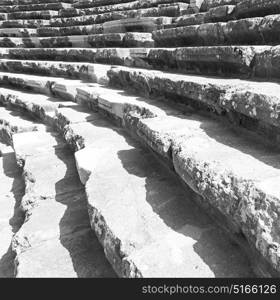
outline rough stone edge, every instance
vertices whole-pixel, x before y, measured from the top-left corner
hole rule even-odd
[[[253,260],[256,265],[256,270],[260,276],[268,276],[279,277],[279,269],[275,270],[272,266],[276,258],[276,264],[280,256],[270,246],[261,234],[259,237],[260,239],[256,245],[252,244],[251,237],[246,231],[247,228],[238,224],[238,220],[232,220],[230,216],[226,214],[217,207],[205,198],[205,194],[201,190],[193,189],[200,195],[210,204],[210,208],[214,210],[214,214],[217,213],[226,224],[220,224],[234,237],[239,230],[245,236],[245,247],[244,242],[237,238],[237,241],[245,251],[248,246],[253,255],[249,258]],[[115,245],[120,245],[113,248],[114,259],[121,260],[122,269],[115,269],[120,277],[141,277],[141,270],[139,270],[121,248],[119,239],[113,235],[111,229],[106,227],[106,221],[103,217],[101,212],[96,208],[88,208],[92,210],[95,217],[91,220],[91,224],[99,239],[104,248],[105,255],[108,257],[108,253],[112,254],[112,250],[109,245],[108,238]],[[123,103],[119,104],[123,107],[123,114],[121,118],[119,112],[112,109],[104,111],[102,107],[98,106],[98,94],[97,96],[97,111],[108,116],[126,129],[131,135],[138,137],[143,144],[151,147],[143,137],[139,134],[138,125],[143,118],[156,117],[156,115],[142,115],[136,111],[143,111],[143,109],[138,107],[135,111],[135,106],[131,107],[129,104]],[[62,123],[58,122],[57,118],[52,119],[46,118],[42,120],[48,124],[51,122],[62,135],[75,152],[85,148],[84,140],[82,136],[77,136],[68,123]],[[174,164],[174,157],[172,157],[171,164],[168,162],[171,169],[175,170],[176,175],[189,186],[190,183],[183,175]],[[108,236],[104,236],[104,232],[100,233],[100,224],[103,224],[102,228],[107,228]],[[90,178],[92,170],[86,170],[88,177],[87,179],[81,179],[86,186],[86,180]],[[153,149],[163,159],[166,163],[166,157]],[[197,181],[195,172],[190,175],[195,177],[190,181]],[[171,144],[176,146],[176,141],[172,141]],[[175,147],[170,153],[176,153]],[[90,108],[92,108],[92,103],[88,103]],[[267,252],[269,247],[273,252]],[[76,159],[76,164],[80,163]],[[269,254],[268,258],[266,254]],[[245,201],[243,204],[246,205]],[[187,172],[187,170],[182,170]],[[248,248],[246,252],[248,253]]]

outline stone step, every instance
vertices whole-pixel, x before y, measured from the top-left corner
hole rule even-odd
[[[30,28],[0,28],[0,37],[24,37],[35,36],[42,37],[61,36],[80,35],[99,34],[103,33],[103,24],[97,24],[93,25],[68,27],[52,27]],[[160,28],[160,26],[153,26],[151,30],[152,31],[157,28]]]
[[[146,9],[121,11],[111,12],[100,14],[87,15],[81,16],[64,18],[60,17],[53,17],[50,21],[50,26],[58,27],[59,26],[74,26],[81,25],[98,24],[110,21],[125,19],[134,18],[140,18],[149,17],[153,18],[162,17],[168,17],[170,18],[174,16],[169,16],[168,10],[163,7],[163,9],[158,8]],[[184,11],[180,11],[177,16],[184,13]]]
[[[18,20],[31,19],[36,19],[36,20],[40,19],[44,19],[49,20],[54,17],[58,16],[58,11],[54,10],[44,10],[40,11],[20,11],[9,13],[7,15],[7,20],[15,20],[20,19]]]
[[[96,236],[92,233],[88,216],[85,192],[80,182],[72,153],[54,131],[45,132],[14,134],[13,141],[17,158],[24,157],[24,170],[36,181],[32,189],[33,196],[37,199],[36,204],[29,212],[29,217],[12,239],[12,247],[16,254],[16,277],[116,277],[114,273],[106,259]]]
[[[58,2],[51,2],[49,3],[42,3],[32,4],[18,5],[0,6],[0,12],[8,13],[15,12],[30,11],[34,11],[53,10],[57,10],[57,11],[61,9],[71,8],[73,6],[72,5],[68,3]]]
[[[280,46],[210,46],[208,47],[163,48],[0,48],[0,57],[5,59],[28,60],[49,60],[96,63],[121,65],[140,68],[170,70],[182,73],[234,76],[269,78],[280,78],[279,65]],[[21,62],[9,62],[16,64],[20,67]],[[1,60],[4,64],[8,64],[8,61]]]
[[[55,31],[59,30],[63,31],[65,27],[69,27],[70,32],[75,26],[75,29],[83,30],[83,28],[87,28],[91,26],[95,28],[102,28],[106,24],[105,28],[109,31],[111,27],[116,33],[115,27],[122,31],[117,31],[117,32],[138,31],[148,31],[150,32],[157,29],[163,28],[163,25],[171,24],[173,18],[169,17],[144,17],[140,19],[136,18],[121,19],[114,21],[106,22],[102,24],[95,24],[95,21],[91,19],[78,19],[68,22],[68,18],[65,23],[62,19],[58,22],[51,24],[49,20],[40,19],[18,20],[4,20],[0,21],[0,28],[38,28],[39,32],[46,32],[54,30]],[[61,29],[58,28],[61,27]]]
[[[52,27],[26,28],[24,24],[19,25],[24,27],[14,28],[0,28],[0,36],[7,37],[22,37],[35,36],[42,37],[59,36],[82,35],[110,33],[142,32],[151,32],[155,30],[163,28],[172,22],[172,18],[164,17],[162,18],[152,18],[130,19],[125,19],[97,24],[81,26]],[[36,26],[31,24],[33,23],[26,26]],[[6,22],[1,25],[5,26]]]
[[[141,33],[133,32],[128,33],[121,33],[86,35],[69,36],[51,37],[40,37],[42,38],[34,37],[23,38],[15,37],[4,37],[0,38],[0,47],[16,47],[37,48],[44,47],[42,48],[63,47],[82,47],[86,48],[91,47],[153,47],[154,43],[151,33],[139,32]]]
[[[236,6],[236,13],[237,18],[255,17],[264,16],[272,14],[279,14],[280,12],[280,4],[278,0],[244,0],[239,2]]]
[[[18,212],[19,201],[24,193],[24,183],[22,179],[20,170],[16,164],[16,159],[12,147],[5,147],[5,145],[0,143],[0,150],[2,154],[0,158],[0,187],[1,189],[0,204],[0,255],[1,259],[0,264],[0,278],[9,278],[14,277],[14,255],[11,249],[11,241],[14,234],[22,224],[22,220],[21,216]]]
[[[115,13],[128,12],[128,17],[145,16],[153,16],[157,15],[162,16],[176,17],[188,13],[193,13],[194,11],[190,5],[183,2],[177,1],[177,2],[165,4],[159,4],[155,7],[135,8],[137,9],[130,8],[126,8],[122,9],[122,6],[115,6],[117,7],[112,6],[106,7],[107,6],[100,7],[81,9],[60,9],[60,17],[71,17],[85,15],[98,15],[106,13]]]
[[[160,5],[172,5],[178,3],[184,3],[189,4],[190,0],[155,0],[143,1],[139,0],[141,1],[133,1],[124,3],[120,1],[116,4],[107,5],[103,6],[94,6],[96,2],[91,2],[87,4],[77,2],[73,4],[73,8],[77,10],[78,11],[82,11],[86,13],[84,14],[96,14],[113,11],[119,11],[128,10],[141,9],[153,7],[156,7]],[[195,11],[194,4],[193,6],[193,11]]]
[[[202,12],[194,14],[183,15],[175,19],[172,24],[167,25],[166,28],[178,27],[183,26],[196,25],[205,23],[222,22],[226,22],[230,20],[245,18],[258,17],[263,17],[267,15],[278,14],[280,13],[280,5],[278,0],[269,0],[271,1],[263,0],[245,0],[235,5],[228,5],[218,6],[211,8],[206,12]]]
[[[238,128],[244,127],[258,134],[269,143],[277,146],[279,138],[279,100],[279,83],[263,82],[217,77],[211,77],[177,74],[165,72],[124,67],[111,67],[110,65],[73,63],[41,61],[26,62],[23,68],[16,60],[14,68],[10,67],[9,71],[26,72],[31,74],[38,73],[43,75],[85,79],[94,82],[103,83],[131,90],[149,97],[156,97],[169,102],[173,105],[180,107],[191,107],[196,110],[200,110],[210,115],[214,115],[231,123]],[[23,87],[29,87],[41,92],[54,93],[54,81],[61,90],[68,97],[75,99],[76,95],[75,84],[81,85],[86,84],[78,80],[77,83],[67,80],[44,76],[35,76],[0,72],[0,84],[17,85]]]
[[[106,256],[119,276],[124,277],[239,277],[254,275],[250,269],[248,259],[244,255],[217,226],[192,200],[197,200],[193,192],[185,187],[155,159],[153,155],[123,131],[114,127],[97,113],[91,113],[91,118],[86,117],[84,109],[77,105],[57,111],[57,118],[63,121],[69,120],[67,128],[71,128],[72,136],[78,135],[84,139],[83,149],[76,152],[75,157],[78,170],[81,179],[85,184],[91,224],[104,248]],[[57,230],[49,226],[49,217],[38,216],[38,211],[35,207],[30,219],[17,235],[15,239],[19,248],[25,245],[24,241],[28,241],[30,245],[34,245],[34,251],[39,248],[41,256],[45,247],[50,248],[45,244],[39,246],[39,241],[49,236],[57,234]],[[46,145],[49,141],[49,137],[44,141],[41,135],[37,138],[33,138],[35,145],[27,149],[28,156],[37,151],[38,145]],[[27,270],[28,255],[36,261],[37,256],[28,250],[19,255],[20,265]],[[30,228],[35,219],[41,225],[35,234]],[[31,109],[29,96],[23,94],[19,100],[25,103]],[[19,147],[22,154],[23,135],[18,144],[15,140],[15,150]],[[62,215],[60,209],[56,206],[53,220]],[[126,96],[127,105],[131,99],[135,108],[135,97]],[[60,221],[60,229],[71,230]],[[29,163],[36,173],[35,161]],[[45,204],[44,215],[49,211]],[[126,223],[120,222],[125,215]],[[122,95],[118,96],[117,102],[121,101]],[[56,200],[66,206],[66,202]],[[106,97],[111,98],[109,92]],[[49,201],[45,200],[41,206]],[[83,115],[78,116],[81,110]],[[102,197],[100,191],[102,185]],[[102,156],[103,160],[97,159]],[[50,149],[48,153],[54,152]],[[46,253],[55,251],[44,251]],[[70,211],[67,216],[71,216]]]
[[[224,22],[235,19],[236,17],[235,11],[236,6],[232,5],[223,5],[225,6],[220,6],[209,9],[209,10],[210,11],[197,13],[193,14],[183,15],[175,19],[174,19],[172,23],[165,26],[167,28],[172,28],[186,26],[204,24],[202,23]]]
[[[8,20],[0,21],[0,28],[37,28],[41,26],[48,26],[50,25],[50,21],[49,20],[41,19],[29,19],[27,20]]]
[[[211,45],[250,44],[275,44],[279,43],[279,28],[280,14],[276,15],[270,15],[263,18],[250,18],[231,21],[225,23],[221,22],[215,23],[209,23],[198,25],[185,26],[174,28],[164,29],[152,32],[157,47],[166,46],[174,47],[175,46],[189,46],[198,45],[196,46]]]
[[[57,0],[1,0],[0,2],[0,6],[5,6],[10,5],[14,6],[17,5],[25,5],[42,4],[56,3],[59,1]],[[60,2],[67,3],[72,3],[75,1],[73,0],[64,0]]]
[[[168,7],[163,6],[161,7],[152,8],[136,10],[132,10],[111,12],[99,14],[85,15],[73,17],[63,17],[59,16],[59,12],[54,10],[34,11],[24,11],[20,12],[8,13],[6,18],[6,22],[16,20],[22,20],[45,19],[49,20],[49,25],[54,27],[63,26],[73,26],[94,24],[98,24],[110,21],[132,18],[149,17],[155,18],[160,17],[169,17],[169,18],[177,16],[184,14],[188,6],[189,5],[183,3],[178,6]]]
[[[200,7],[200,12],[205,12],[211,9],[212,8],[225,5],[235,5],[245,0],[203,0]]]
[[[5,145],[12,145],[12,135],[15,133],[35,131],[42,129],[43,125],[38,123],[23,116],[18,112],[2,107],[0,107],[0,188],[1,192],[0,199],[0,269],[0,278],[6,278],[14,277],[15,270],[14,261],[15,256],[11,248],[11,241],[13,236],[20,228],[24,220],[24,215],[19,209],[22,197],[24,196],[25,188],[21,170],[16,163],[16,159],[13,148]]]
[[[36,122],[29,119],[23,117],[17,112],[11,111],[3,107],[0,107],[0,125],[1,129],[6,126],[7,133],[10,135],[14,134],[12,133],[17,133],[35,131],[42,130],[43,125],[39,124]]]
[[[188,0],[180,0],[182,1],[174,0],[147,0],[143,1],[121,0],[99,0],[95,1],[87,0],[78,0],[74,2],[73,7],[78,8],[89,8],[104,9],[101,7],[107,6],[112,7],[115,11],[114,7],[120,7],[123,9],[136,9],[156,6],[160,4],[167,4],[177,2],[181,2],[194,5],[197,3],[199,4],[202,1]]]

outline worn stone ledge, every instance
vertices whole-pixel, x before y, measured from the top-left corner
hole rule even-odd
[[[14,6],[15,5],[23,5],[38,4],[42,4],[57,3],[57,0],[1,0],[0,6],[5,6],[10,5]],[[75,1],[71,0],[63,0],[64,3],[72,3]]]
[[[41,26],[50,26],[50,20],[40,19],[29,19],[25,20],[23,19],[19,20],[19,19],[17,20],[8,20],[0,21],[0,28],[38,28]]]
[[[112,21],[95,23],[94,19],[82,19],[84,18],[76,19],[72,18],[73,20],[68,22],[66,18],[60,18],[56,23],[51,23],[50,20],[40,19],[30,19],[4,20],[0,21],[0,28],[37,28],[43,32],[45,31],[44,27],[53,27],[55,31],[57,27],[62,27],[71,27],[69,28],[78,27],[85,27],[89,28],[89,25],[93,26],[97,28],[102,25],[107,23],[106,28],[114,27],[118,26],[122,31],[120,32],[126,32],[130,30],[135,29],[134,30],[140,27],[141,31],[147,30],[144,28],[151,28],[150,31],[153,30],[163,28],[163,25],[170,24],[174,18],[161,16],[162,17],[141,17],[141,19],[137,18],[121,18],[116,20],[119,22]],[[67,21],[64,23],[64,19]],[[149,23],[146,26],[145,23]],[[116,31],[116,28],[113,30]]]
[[[94,15],[88,15],[73,17],[64,18],[58,17],[57,18],[53,17],[50,21],[49,25],[53,27],[64,26],[70,26],[85,25],[105,23],[105,22],[124,19],[151,18],[158,18],[160,17],[173,18],[163,11],[162,13],[159,9],[153,9],[152,11],[148,10],[148,11],[143,10],[123,11],[112,12]]]
[[[165,26],[165,28],[171,28],[184,26],[197,25],[205,23],[222,22],[226,22],[230,20],[234,20],[236,18],[235,11],[235,6],[231,5],[223,5],[225,6],[221,6],[209,9],[209,11],[194,14],[184,15],[174,19],[172,23]]]
[[[91,15],[108,13],[117,12],[128,12],[129,17],[134,16],[132,17],[139,16],[153,16],[158,15],[163,16],[176,17],[183,14],[188,13],[192,13],[196,11],[189,6],[191,5],[178,1],[177,2],[173,2],[166,4],[158,4],[157,6],[151,7],[139,8],[135,8],[121,9],[121,7],[107,7],[106,6],[100,7],[91,8],[77,9],[64,9],[60,10],[59,15],[62,17],[69,17],[85,15]]]
[[[242,44],[250,45],[251,44],[272,44],[274,45],[279,43],[279,29],[280,15],[270,15],[263,18],[252,18],[242,19],[225,23],[221,22],[215,23],[207,23],[199,25],[184,26],[175,28],[164,29],[158,30],[153,32],[153,38],[155,41],[157,47],[166,47],[167,45],[171,47],[182,46],[194,46],[219,45]]]
[[[111,64],[150,69],[173,70],[180,73],[203,74],[233,76],[255,77],[275,79],[280,77],[279,66],[280,46],[211,46],[207,47],[169,48],[32,48],[0,48],[0,58],[10,59],[29,60],[27,59],[68,61]],[[13,62],[13,64],[20,66],[21,62]],[[9,62],[2,61],[4,65]]]
[[[177,3],[180,3],[189,4],[190,0],[179,1],[181,0],[150,0],[148,1],[133,1],[125,3],[120,3],[103,6],[95,6],[91,7],[96,4],[92,2],[88,4],[91,6],[89,7],[83,7],[82,8],[83,4],[76,3],[75,2],[73,6],[77,12],[84,12],[87,14],[95,14],[108,12],[113,11],[131,10],[147,8],[155,7],[159,5],[173,5]]]
[[[279,152],[267,154],[267,149],[257,142],[229,131],[225,126],[199,116],[182,117],[172,110],[168,111],[168,115],[155,113],[151,115],[142,114],[136,104],[127,106],[128,100],[123,96],[118,98],[105,92],[104,88],[98,88],[94,95],[94,89],[85,87],[82,100],[89,103],[96,102],[98,109],[102,110],[106,109],[109,114],[121,119],[123,126],[137,135],[166,160],[171,160],[177,174],[197,193],[201,195],[205,205],[208,204],[221,212],[232,226],[230,230],[238,235],[243,235],[251,248],[251,258],[256,259],[256,254],[260,255],[255,262],[260,274],[264,276],[279,276],[279,249],[278,234],[275,228],[279,213],[278,200],[279,193],[276,185],[268,192],[267,188],[279,177],[278,164]],[[110,234],[112,228],[108,224],[106,218],[95,209],[89,209],[92,225],[105,248],[105,252],[110,261],[116,264],[118,274],[129,277],[148,275],[152,269],[145,271],[141,268],[135,268],[139,263],[138,259],[128,255],[131,259],[129,264],[113,259],[118,257],[117,248],[110,248],[109,245],[115,244],[116,236]],[[92,186],[91,179],[87,179],[89,183],[87,189],[89,196],[92,191],[88,187]],[[123,253],[129,253],[127,248],[121,248]],[[30,103],[25,106],[32,110]],[[74,125],[71,135],[75,134]],[[253,168],[248,168],[248,164],[252,164]],[[265,162],[260,158],[267,157]],[[239,166],[247,165],[245,169]],[[105,99],[107,105],[103,105]],[[227,156],[230,150],[231,155]],[[211,152],[207,150],[211,148]]]
[[[237,18],[256,17],[260,17],[268,15],[276,14],[280,14],[280,5],[279,1],[275,0],[243,0],[236,5],[236,9],[235,13],[237,17]]]
[[[129,88],[148,96],[153,97],[159,97],[196,108],[212,111],[234,123],[247,127],[252,126],[250,129],[257,132],[262,135],[269,134],[269,139],[273,138],[273,142],[277,143],[279,136],[279,130],[276,130],[280,127],[279,118],[279,85],[276,83],[262,82],[214,77],[209,77],[174,74],[165,72],[123,67],[111,67],[111,65],[56,62],[42,61],[38,62],[32,61],[27,61],[23,63],[19,61],[8,61],[1,64],[2,70],[22,72],[37,73],[52,76],[62,76],[75,78],[88,79],[98,82],[110,82],[125,89]],[[1,73],[1,78],[2,82],[14,82],[18,78],[21,85],[25,84],[30,85],[28,75],[24,76],[8,73]],[[20,78],[24,78],[22,84]],[[46,81],[51,82],[47,77]]]
[[[203,0],[200,7],[200,12],[205,12],[213,8],[225,5],[235,5],[244,0]]]
[[[0,37],[0,47],[38,48],[67,47],[82,47],[84,48],[99,47],[153,47],[154,43],[151,33],[139,32],[129,32],[125,33],[100,34],[88,35],[79,35],[75,36],[73,35],[67,36],[49,37],[28,37],[24,38],[16,37]]]
[[[209,78],[201,76],[193,76],[174,74],[157,71],[144,70],[121,67],[116,67],[111,69],[108,74],[111,83],[119,87],[127,89],[128,88],[151,97],[160,97],[168,101],[172,100],[178,103],[183,103],[196,109],[213,111],[237,125],[240,125],[260,134],[264,137],[268,137],[274,144],[278,144],[279,136],[278,104],[279,86],[277,83],[262,82],[256,82],[236,79],[214,78]]]
[[[61,2],[55,2],[51,3],[42,3],[32,4],[5,6],[0,6],[0,12],[9,13],[14,12],[31,11],[35,11],[54,10],[59,10],[65,8],[70,8],[71,6],[71,4],[69,4]]]
[[[43,10],[41,11],[21,11],[9,13],[7,15],[7,20],[15,20],[20,19],[18,20],[27,19],[44,19],[49,20],[54,17],[59,16],[58,11],[54,10]]]

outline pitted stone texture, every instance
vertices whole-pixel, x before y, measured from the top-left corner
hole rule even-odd
[[[246,0],[238,3],[236,7],[236,11],[235,13],[238,18],[253,17],[270,15],[275,14],[279,14],[280,12],[280,5],[279,1],[275,0]]]
[[[273,47],[269,46],[210,46],[208,47],[168,48],[65,48],[41,48],[37,49],[15,48],[0,48],[0,56],[3,58],[26,60],[27,59],[67,61],[76,61],[121,65],[133,67],[140,67],[150,69],[168,69],[183,73],[210,74],[239,75],[252,76],[267,78],[278,78],[280,75],[278,71],[279,61],[278,56],[278,46]],[[24,69],[23,62],[10,62],[2,60],[2,67],[14,64],[22,67],[19,71]],[[35,65],[40,63],[33,62],[36,70]]]
[[[280,15],[271,15],[263,18],[252,18],[242,19],[225,23],[209,23],[198,25],[185,26],[174,28],[164,29],[153,32],[153,39],[155,40],[156,46],[189,46],[194,45],[199,46],[208,45],[253,44],[279,43],[279,27]]]
[[[151,33],[138,33],[133,32],[129,33],[113,33],[109,34],[83,35],[79,35],[52,37],[49,38],[45,37],[28,37],[24,38],[14,37],[6,37],[0,38],[0,47],[3,47],[34,48],[70,47],[82,47],[86,48],[95,47],[153,47],[154,43]]]
[[[37,197],[37,201],[31,212],[28,219],[13,238],[12,246],[17,255],[16,259],[17,263],[16,277],[116,277],[105,258],[102,250],[96,237],[91,233],[84,191],[79,179],[72,154],[56,132],[39,132],[28,136],[18,134],[14,135],[14,146],[17,156],[24,157],[25,162],[24,169],[34,176],[33,194]],[[24,141],[29,138],[31,142],[27,145]]]
[[[200,7],[200,11],[203,12],[210,10],[212,8],[221,6],[226,5],[235,5],[243,0],[203,0]]]
[[[231,5],[223,5],[225,6],[214,7],[216,8],[212,8],[208,11],[209,12],[186,15],[176,18],[174,22],[170,25],[166,25],[167,29],[169,27],[176,27],[194,25],[205,23],[218,22],[225,22],[231,20],[235,18],[235,6]]]

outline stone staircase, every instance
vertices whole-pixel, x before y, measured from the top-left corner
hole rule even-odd
[[[280,254],[279,129],[279,36],[280,6],[277,0],[187,0],[183,1],[149,0],[141,1],[87,0],[70,1],[2,0],[0,8],[0,100],[2,107],[0,113],[2,140],[12,146],[25,189],[17,205],[24,214],[24,223],[5,239],[11,241],[11,249],[15,255],[15,276],[20,277],[111,277],[117,275],[121,277],[280,277]],[[103,254],[97,238],[105,250]]]

